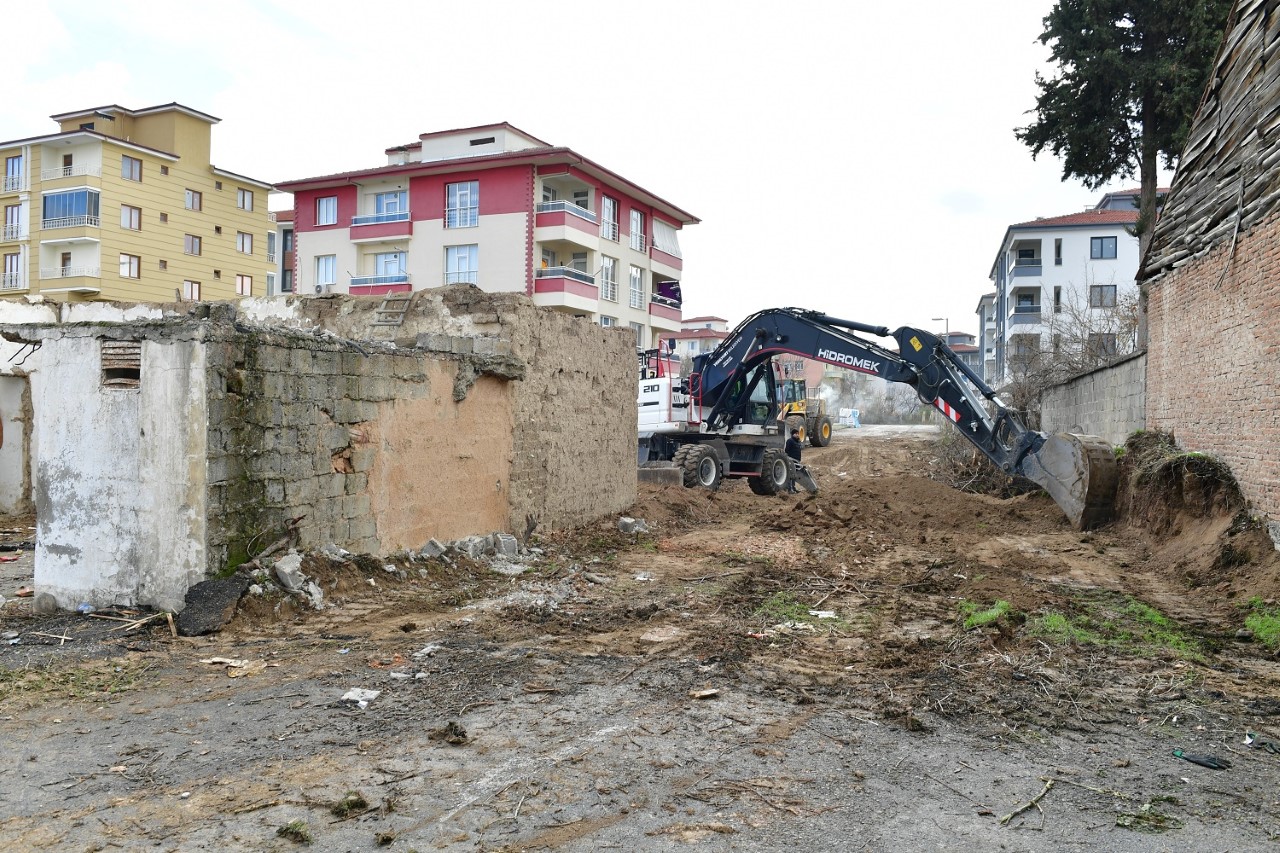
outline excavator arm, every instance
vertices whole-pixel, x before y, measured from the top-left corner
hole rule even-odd
[[[696,357],[689,385],[711,430],[725,429],[733,418],[743,380],[760,362],[777,356],[794,355],[913,386],[920,399],[941,411],[970,442],[1007,474],[1023,476],[1046,489],[1076,527],[1083,529],[1107,520],[1116,487],[1116,466],[1110,446],[1099,437],[1064,434],[1049,436],[1029,429],[997,396],[940,338],[926,331],[903,326],[895,331],[793,307],[760,311],[741,323],[715,351]],[[856,333],[893,338],[897,343],[897,353],[878,345]]]

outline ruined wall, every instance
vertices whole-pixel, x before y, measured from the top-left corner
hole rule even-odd
[[[1067,432],[1098,435],[1114,445],[1122,445],[1130,434],[1145,427],[1146,353],[1139,353],[1106,367],[1097,369],[1045,390],[1041,396],[1041,429],[1048,433]]]
[[[1213,454],[1229,464],[1248,500],[1270,520],[1273,539],[1280,543],[1280,386],[1280,213],[1276,213],[1247,233],[1241,234],[1233,249],[1232,241],[1219,242],[1211,251],[1154,278],[1149,285],[1150,334],[1147,375],[1147,421],[1150,426],[1172,432],[1181,448]]]
[[[298,526],[300,545],[313,548],[332,543],[352,551],[380,554],[422,546],[430,538],[450,539],[473,533],[506,529],[512,413],[510,380],[480,375],[461,400],[455,400],[454,385],[461,362],[448,353],[380,350],[332,338],[264,330],[212,344],[209,362],[210,405],[209,436],[211,572],[239,564],[284,535],[287,519],[303,517]]]
[[[31,424],[31,404],[28,379],[24,376],[0,376],[0,514],[28,513],[33,510],[30,458]]]

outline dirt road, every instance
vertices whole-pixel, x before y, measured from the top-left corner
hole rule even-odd
[[[1085,535],[1070,529],[1049,499],[1032,494],[1006,500],[962,493],[933,480],[936,432],[868,429],[838,431],[830,447],[805,453],[823,488],[817,496],[756,497],[739,481],[715,491],[646,488],[633,512],[650,532],[621,533],[614,518],[539,539],[523,574],[512,578],[466,560],[344,564],[308,559],[330,606],[316,613],[273,592],[246,599],[232,627],[213,637],[172,639],[167,631],[75,616],[36,620],[19,600],[5,605],[3,629],[20,633],[18,645],[0,647],[0,840],[11,849],[289,850],[310,839],[317,850],[657,850],[692,846],[708,850],[1271,850],[1280,846],[1280,755],[1243,745],[1246,730],[1280,743],[1280,661],[1260,643],[1237,640],[1247,609],[1280,594],[1280,571],[1269,542],[1230,513],[1180,508],[1157,536],[1125,523]],[[381,691],[364,707],[340,700],[352,687]],[[1231,763],[1217,770],[1176,757],[1174,749]]]

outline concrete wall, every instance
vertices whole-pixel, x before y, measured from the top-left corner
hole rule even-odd
[[[1153,278],[1149,285],[1150,332],[1148,353],[1147,424],[1174,433],[1181,448],[1213,454],[1231,467],[1247,500],[1270,520],[1273,539],[1280,543],[1280,377],[1280,214],[1273,214],[1239,237],[1236,244],[1224,239],[1210,251]]]
[[[1050,433],[1064,432],[1082,433],[1101,436],[1114,445],[1121,445],[1130,434],[1145,427],[1146,375],[1146,354],[1138,353],[1110,366],[1095,370],[1045,390],[1041,395],[1041,428]]]
[[[28,381],[25,376],[0,376],[0,514],[28,513],[33,509],[30,458],[31,424],[31,405]]]

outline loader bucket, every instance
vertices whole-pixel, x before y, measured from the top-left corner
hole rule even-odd
[[[1118,467],[1111,445],[1098,436],[1061,433],[1049,437],[1039,449],[1027,455],[1020,464],[1018,473],[1043,487],[1063,510],[1074,527],[1081,530],[1092,528],[1109,520],[1112,514],[1118,479]]]

